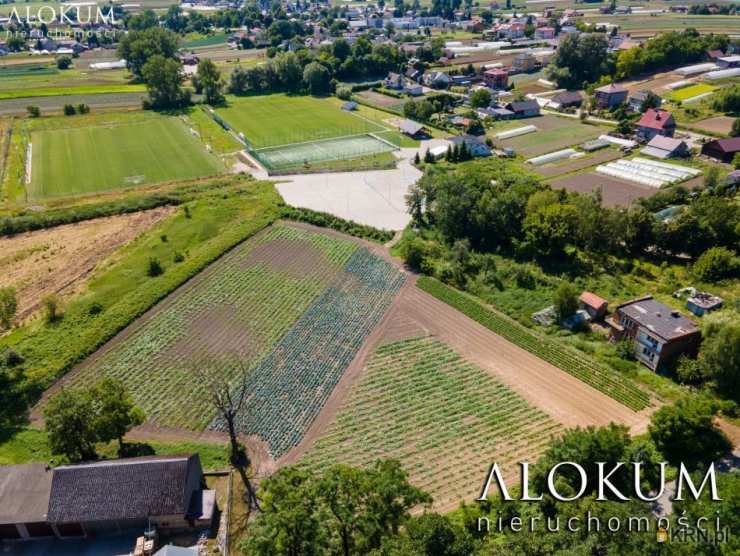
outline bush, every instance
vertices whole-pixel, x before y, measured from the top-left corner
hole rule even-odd
[[[573,285],[568,282],[564,282],[559,285],[554,294],[553,298],[553,302],[556,314],[559,321],[565,320],[575,314],[578,309],[578,303],[577,292]]]
[[[339,86],[336,91],[336,95],[339,99],[347,101],[350,100],[352,94],[352,90],[348,87],[344,86]]]
[[[373,227],[342,219],[333,215],[308,209],[285,206],[282,210],[282,217],[288,219],[305,222],[320,227],[330,228],[357,237],[370,240],[379,243],[385,243],[393,239],[394,233],[390,231],[377,229]]]
[[[17,296],[15,288],[11,287],[0,288],[0,327],[7,329],[11,327],[16,314],[17,306]]]
[[[56,62],[57,68],[61,70],[65,70],[70,68],[72,64],[72,59],[68,56],[62,56],[58,58],[57,57]]]
[[[73,104],[65,104],[63,109],[64,115],[69,116],[74,115],[76,114],[76,110]]]
[[[184,256],[182,253],[176,252],[173,259],[175,263],[180,263],[184,261]]]
[[[735,277],[740,269],[740,260],[733,251],[723,247],[714,247],[705,251],[697,260],[694,264],[692,269],[695,276],[701,280],[707,282],[715,282],[727,278]]]
[[[79,114],[86,114],[90,112],[90,107],[86,104],[82,103],[77,106],[77,110]]]
[[[93,302],[88,310],[88,313],[93,316],[100,314],[103,310],[103,306],[99,303],[98,302]]]
[[[6,367],[13,367],[17,366],[21,364],[25,361],[24,357],[12,349],[8,348],[3,352],[2,361]]]
[[[147,274],[151,277],[155,277],[159,276],[163,274],[164,270],[160,262],[157,258],[153,257],[149,259],[148,264]]]
[[[45,321],[50,324],[51,324],[57,321],[61,318],[60,306],[59,298],[54,294],[50,294],[43,298],[42,303],[44,309]]]
[[[39,107],[34,105],[30,105],[26,107],[29,116],[35,118],[40,116],[41,112]]]
[[[624,338],[616,344],[616,349],[617,355],[623,360],[628,361],[634,359],[634,345],[633,341],[629,338]]]

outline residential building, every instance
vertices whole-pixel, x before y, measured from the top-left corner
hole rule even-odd
[[[555,30],[553,27],[545,26],[535,29],[535,35],[534,33],[535,38],[540,39],[547,40],[555,38]]]
[[[629,96],[628,101],[628,105],[631,110],[635,112],[641,112],[644,104],[651,92],[652,91],[642,90],[641,91],[637,91]],[[658,97],[660,103],[663,100]],[[653,93],[653,95],[657,96]]]
[[[537,58],[530,52],[522,52],[516,56],[512,62],[512,69],[518,72],[526,73],[527,72],[532,71],[537,68],[538,64]]]
[[[401,74],[390,72],[384,81],[384,86],[391,89],[400,90],[404,88],[404,76]]]
[[[701,337],[701,332],[695,323],[677,311],[657,301],[651,295],[618,305],[614,314],[607,321],[611,329],[611,338],[616,341],[625,339],[633,343],[634,354],[637,359],[654,371],[681,354],[693,355],[697,352]]]
[[[483,75],[484,82],[490,87],[496,89],[506,89],[508,86],[508,73],[506,70],[498,68],[494,68],[485,71]]]
[[[656,109],[650,108],[644,113],[636,124],[636,135],[640,138],[648,141],[657,135],[668,137],[672,137],[676,128],[675,120],[670,112],[662,109]]]
[[[603,109],[611,109],[625,102],[628,94],[628,90],[620,85],[611,84],[597,88],[594,92],[597,107]]]
[[[29,539],[54,536],[61,538],[91,536],[128,529],[155,527],[164,530],[186,530],[210,527],[215,510],[215,491],[203,489],[203,475],[199,455],[184,456],[142,457],[61,466],[50,470],[45,465],[17,465],[0,467],[0,539]]]
[[[683,157],[689,155],[689,148],[685,141],[678,139],[657,135],[649,141],[646,147],[641,150],[641,153],[661,159]]]
[[[719,139],[710,141],[704,144],[702,148],[702,154],[715,159],[726,163],[730,163],[738,152],[740,152],[740,137],[734,137],[736,138]]]
[[[449,76],[443,72],[430,72],[425,74],[424,75],[423,80],[424,84],[430,87],[437,89],[443,89],[448,87],[451,81]]]
[[[536,100],[525,100],[523,101],[515,101],[506,105],[506,108],[514,113],[516,118],[532,117],[540,115],[540,107]]]
[[[479,138],[475,136],[466,134],[449,138],[449,141],[454,147],[464,143],[468,151],[475,157],[484,157],[491,156],[492,152],[490,148]]]

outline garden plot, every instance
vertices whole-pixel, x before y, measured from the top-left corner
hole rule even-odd
[[[588,194],[596,190],[601,190],[602,205],[608,207],[624,207],[628,206],[638,199],[650,197],[659,192],[656,188],[593,172],[588,172],[569,175],[552,180],[548,182],[553,188]]]
[[[597,166],[595,172],[610,176],[657,188],[667,184],[677,183],[700,175],[701,171],[693,168],[636,157],[632,159],[624,159]]]
[[[121,379],[153,425],[194,430],[223,429],[196,369],[206,367],[238,388],[242,365],[246,369],[250,395],[238,420],[240,433],[259,437],[276,458],[300,441],[366,337],[382,317],[405,278],[401,272],[354,241],[293,226],[275,226],[240,245],[132,325],[68,378],[71,384],[87,384],[103,376]]]
[[[536,127],[536,132],[513,137],[497,139],[496,144],[498,148],[508,147],[527,158],[536,157],[554,151],[580,144],[588,140],[594,139],[607,132],[607,128],[599,126],[581,123],[578,119],[547,115],[526,119],[527,124]]]
[[[542,411],[532,406],[515,392],[483,370],[468,362],[447,346],[433,338],[411,338],[380,346],[370,361],[361,380],[345,401],[334,421],[302,460],[300,465],[319,471],[339,462],[357,466],[369,465],[379,458],[399,459],[410,474],[411,482],[431,492],[436,510],[453,510],[461,500],[470,501],[476,497],[491,463],[497,461],[514,480],[515,462],[535,459],[561,426]]]

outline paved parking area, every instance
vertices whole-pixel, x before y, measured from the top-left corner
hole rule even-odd
[[[445,141],[433,140],[422,142],[420,149],[402,149],[397,154],[400,159],[397,168],[392,170],[315,174],[306,174],[278,177],[276,187],[288,205],[330,213],[339,217],[382,229],[393,230],[401,230],[411,221],[406,209],[405,196],[410,188],[423,174],[410,163],[417,150],[423,154],[428,148]]]

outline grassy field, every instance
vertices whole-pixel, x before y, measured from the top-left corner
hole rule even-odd
[[[494,379],[491,375],[464,360],[447,346],[431,338],[415,338],[384,345],[377,349],[360,383],[353,390],[329,428],[302,461],[302,465],[319,471],[337,462],[360,466],[368,465],[380,458],[399,459],[411,476],[411,481],[434,495],[436,509],[451,510],[462,500],[473,500],[489,466],[495,461],[507,472],[516,461],[535,458],[559,426],[541,411],[531,406],[514,392]]]
[[[198,33],[192,33],[185,36],[183,44],[184,48],[191,48],[206,47],[224,44],[227,42],[228,35],[223,32],[219,33],[215,33],[210,35],[205,35]]]
[[[243,133],[248,141],[257,149],[267,147],[374,132],[386,131],[385,127],[345,112],[329,99],[324,99],[307,96],[290,96],[282,94],[275,94],[266,96],[236,97],[228,96],[228,107],[217,109],[217,113],[237,131]]]
[[[299,442],[366,337],[380,319],[404,279],[394,267],[354,242],[289,226],[276,226],[240,245],[156,308],[155,312],[135,325],[69,379],[72,384],[87,384],[103,376],[121,379],[152,422],[158,425],[192,429],[223,428],[215,414],[209,394],[195,368],[205,367],[232,382],[236,388],[243,377],[236,361],[247,367],[251,396],[238,420],[241,433],[259,435],[277,457]]]
[[[601,14],[591,14],[583,19],[586,23],[605,22],[618,25],[621,32],[632,33],[640,37],[659,32],[690,28],[694,28],[703,33],[724,33],[737,34],[740,27],[740,16],[714,15],[690,15],[666,13],[654,16],[639,14],[635,14],[619,16],[605,16]]]
[[[668,97],[674,101],[682,101],[716,90],[718,87],[702,83],[691,85],[691,86],[681,88],[671,92]]]
[[[529,125],[537,126],[537,131],[508,139],[496,140],[501,146],[513,148],[517,153],[527,157],[536,156],[578,144],[597,137],[602,134],[607,132],[608,128],[581,123],[576,119],[566,118],[549,115],[507,122],[505,127],[492,130],[494,134],[504,130]]]
[[[0,465],[8,465],[34,463],[48,463],[52,465],[56,465],[64,463],[61,459],[52,456],[47,441],[46,432],[31,428],[26,428],[11,433],[0,442]],[[198,453],[205,470],[220,470],[228,468],[228,452],[224,446],[217,444],[211,444],[187,442],[167,442],[149,441],[144,444],[128,444],[129,449],[133,449],[143,455],[180,455],[188,453]],[[118,457],[118,442],[97,445],[96,450],[100,457],[106,459],[114,459]]]
[[[115,258],[95,271],[81,294],[63,303],[63,318],[51,326],[38,319],[14,329],[11,333],[0,338],[0,350],[9,347],[24,355],[29,383],[39,389],[45,388],[169,293],[229,250],[277,218],[280,213],[280,198],[272,185],[236,176],[229,176],[168,189],[171,194],[178,193],[184,206],[173,215],[119,251]],[[165,273],[154,278],[148,276],[147,269],[150,258],[159,260]],[[110,199],[129,198],[135,203],[138,196],[128,193],[124,195],[109,195]],[[95,314],[89,310],[97,304],[103,310]],[[177,254],[182,256],[182,262],[174,262]]]
[[[197,107],[190,110],[187,115],[189,125],[195,129],[199,134],[203,142],[211,146],[214,152],[221,154],[239,151],[243,148],[240,142],[235,139],[231,134],[226,131],[204,112],[204,109]]]
[[[65,128],[61,118],[59,129],[31,131],[30,138],[32,149],[32,166],[29,198],[33,200],[60,196],[90,194],[143,184],[174,180],[184,180],[223,173],[225,168],[218,159],[206,151],[200,140],[192,135],[180,119],[169,117],[153,117],[143,121],[127,123],[123,120],[115,125],[93,125],[85,127]]]

